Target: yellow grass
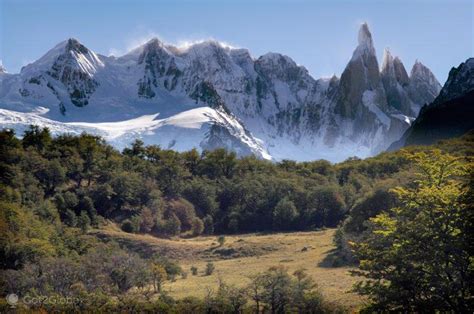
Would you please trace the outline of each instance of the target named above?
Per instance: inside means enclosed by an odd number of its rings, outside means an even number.
[[[334,247],[332,240],[335,230],[331,229],[322,231],[308,232],[285,233],[262,235],[252,234],[244,235],[226,236],[225,244],[220,248],[215,237],[202,237],[187,239],[160,239],[146,235],[133,235],[110,229],[97,232],[136,247],[143,246],[150,250],[175,258],[179,264],[189,275],[184,279],[180,277],[173,282],[166,282],[164,288],[172,297],[179,298],[188,296],[205,297],[209,289],[216,291],[220,279],[226,283],[242,287],[248,283],[248,277],[276,265],[285,265],[291,273],[298,268],[304,268],[315,281],[323,294],[330,301],[353,308],[361,304],[362,299],[349,291],[357,279],[349,275],[349,267],[330,268],[317,266]],[[235,257],[223,256],[215,253],[216,249],[233,249]],[[215,266],[215,272],[209,276],[204,275],[205,266],[211,260]],[[191,266],[198,267],[198,276],[193,276],[190,270]]]

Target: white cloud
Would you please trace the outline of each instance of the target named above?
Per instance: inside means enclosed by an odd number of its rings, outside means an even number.
[[[223,41],[216,40],[215,38],[210,37],[206,39],[198,39],[190,40],[184,39],[186,40],[178,40],[175,44],[171,44],[182,50],[186,50],[190,48],[192,46],[196,44],[202,43],[206,41],[215,41],[225,48],[234,49],[239,47],[236,46]]]
[[[144,44],[153,38],[157,38],[161,40],[161,36],[155,32],[151,31],[147,31],[146,33],[137,37],[135,37],[129,38],[125,40],[124,47],[120,48],[110,48],[108,54],[110,56],[114,56],[119,57]]]
[[[109,48],[109,51],[107,55],[110,56],[115,56],[115,57],[123,55],[123,52],[120,50],[115,48],[111,48],[110,50]]]
[[[137,37],[130,38],[126,40],[123,48],[113,48],[109,49],[108,56],[121,56],[142,45],[154,38],[158,38],[158,39],[166,44],[174,46],[181,50],[186,50],[193,45],[207,41],[214,41],[219,42],[219,44],[226,48],[235,49],[233,48],[238,48],[237,46],[223,41],[218,40],[212,37],[203,38],[181,39],[174,41],[169,41],[159,34],[153,31],[147,31],[146,33]]]
[[[130,39],[127,41],[126,46],[127,51],[130,51],[144,44],[150,40],[154,38],[159,38],[157,39],[163,40],[161,36],[157,33],[152,31],[150,31],[145,34],[139,37]]]

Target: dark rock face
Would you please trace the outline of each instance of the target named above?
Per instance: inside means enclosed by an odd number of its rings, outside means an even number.
[[[380,76],[378,63],[373,45],[372,36],[368,28],[367,24],[363,24],[359,31],[358,46],[354,52],[351,60],[342,74],[339,85],[339,90],[336,108],[336,112],[347,118],[355,118],[357,113],[361,111],[363,93],[368,90],[375,91],[380,94],[383,93],[381,86]],[[383,103],[382,106],[387,105]]]
[[[91,74],[78,65],[78,58],[80,57],[87,58],[87,55],[91,53],[87,48],[74,39],[69,39],[65,47],[65,52],[58,57],[50,69],[47,73],[54,79],[60,81],[67,89],[72,103],[77,106],[80,107],[87,105],[89,97],[96,89],[100,84],[92,78]]]
[[[429,105],[427,105],[422,108],[418,117],[412,125],[405,133],[399,141],[395,142],[390,146],[389,150],[393,150],[408,145],[425,145],[432,144],[442,139],[450,138],[460,136],[474,129],[474,58],[470,58],[458,67],[451,70],[447,81],[436,99]]]
[[[441,90],[441,86],[431,71],[419,61],[416,61],[411,71],[410,77],[410,81],[408,91],[410,97],[415,103],[420,104],[426,104],[430,103],[437,97]]]
[[[230,150],[235,152],[239,156],[247,156],[253,154],[252,150],[247,146],[243,144],[241,140],[229,132],[229,129],[224,125],[214,124],[216,125],[211,126],[209,133],[205,141],[203,141],[200,145],[203,150],[213,150],[224,147]]]
[[[433,103],[436,105],[448,101],[452,99],[458,98],[468,93],[474,89],[474,58],[470,58],[465,62],[460,64],[457,68],[453,67],[450,71],[447,82],[446,82],[438,96]]]
[[[177,67],[174,58],[166,49],[163,44],[157,39],[153,39],[147,43],[138,59],[138,65],[144,65],[144,75],[138,82],[138,97],[151,98],[155,97],[154,88],[161,86],[168,90],[172,90],[176,88],[179,78],[182,74],[180,70]]]
[[[381,77],[387,98],[387,102],[391,108],[394,108],[404,114],[410,116],[417,115],[412,110],[412,103],[406,90],[409,84],[409,78],[404,66],[400,59],[396,56],[394,59],[387,48],[384,53],[384,58],[381,73]]]

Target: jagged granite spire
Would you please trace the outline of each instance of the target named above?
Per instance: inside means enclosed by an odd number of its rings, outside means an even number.
[[[393,68],[394,59],[388,47],[387,46],[384,50],[382,65],[381,72],[384,73],[389,73],[395,70]]]
[[[381,77],[387,99],[388,108],[393,108],[408,116],[412,116],[415,114],[412,109],[412,103],[409,98],[407,93],[404,88],[408,86],[409,82],[408,75],[402,62],[398,57],[393,57],[389,49],[390,48],[385,48],[381,72]]]
[[[353,118],[359,112],[362,105],[363,96],[366,91],[372,91],[376,93],[375,97],[380,106],[385,107],[383,88],[381,87],[379,67],[373,42],[367,23],[363,23],[360,28],[358,36],[358,44],[349,63],[342,74],[340,82],[340,90],[338,102],[335,110],[344,117]]]
[[[417,59],[411,71],[410,75],[409,94],[411,99],[416,103],[421,105],[430,103],[437,97],[440,92],[441,88],[440,84],[432,72],[424,65],[419,61]]]
[[[358,48],[365,49],[366,49],[371,53],[375,53],[375,50],[373,44],[372,36],[370,31],[366,22],[364,22],[361,26],[359,30],[358,37]]]

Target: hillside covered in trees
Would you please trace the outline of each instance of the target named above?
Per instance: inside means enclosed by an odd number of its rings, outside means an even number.
[[[145,146],[138,140],[120,153],[100,138],[85,133],[79,136],[63,135],[53,138],[48,130],[32,126],[19,140],[11,130],[0,131],[0,257],[3,282],[1,295],[13,292],[47,294],[66,296],[88,294],[90,305],[107,304],[109,295],[121,295],[132,289],[138,289],[153,284],[157,293],[163,278],[180,274],[179,265],[161,256],[146,260],[121,248],[118,244],[102,240],[87,232],[92,228],[99,228],[108,222],[116,223],[124,232],[149,234],[158,237],[195,237],[202,234],[213,235],[255,232],[300,231],[339,226],[335,239],[338,248],[327,260],[328,266],[359,265],[359,261],[374,258],[369,246],[354,253],[354,242],[374,241],[370,234],[374,229],[371,218],[402,204],[400,197],[391,190],[396,187],[414,189],[418,181],[417,170],[419,162],[410,156],[428,151],[434,147],[413,147],[363,160],[352,158],[336,165],[323,160],[299,163],[289,160],[273,163],[252,157],[236,158],[235,154],[221,149],[199,153],[195,150],[180,153],[155,146]],[[290,276],[282,268],[271,268],[262,278],[280,278],[300,294],[291,296],[281,309],[302,309],[321,299],[312,292],[312,284],[303,272]],[[474,154],[474,135],[468,134],[462,138],[441,142],[435,146],[443,154],[447,154],[466,167]],[[221,292],[228,305],[231,296],[240,294],[223,284]],[[178,305],[163,296],[157,306],[171,308]],[[321,311],[337,311],[336,307],[320,307]],[[267,300],[267,306],[282,306]],[[390,223],[387,217],[382,223]]]

